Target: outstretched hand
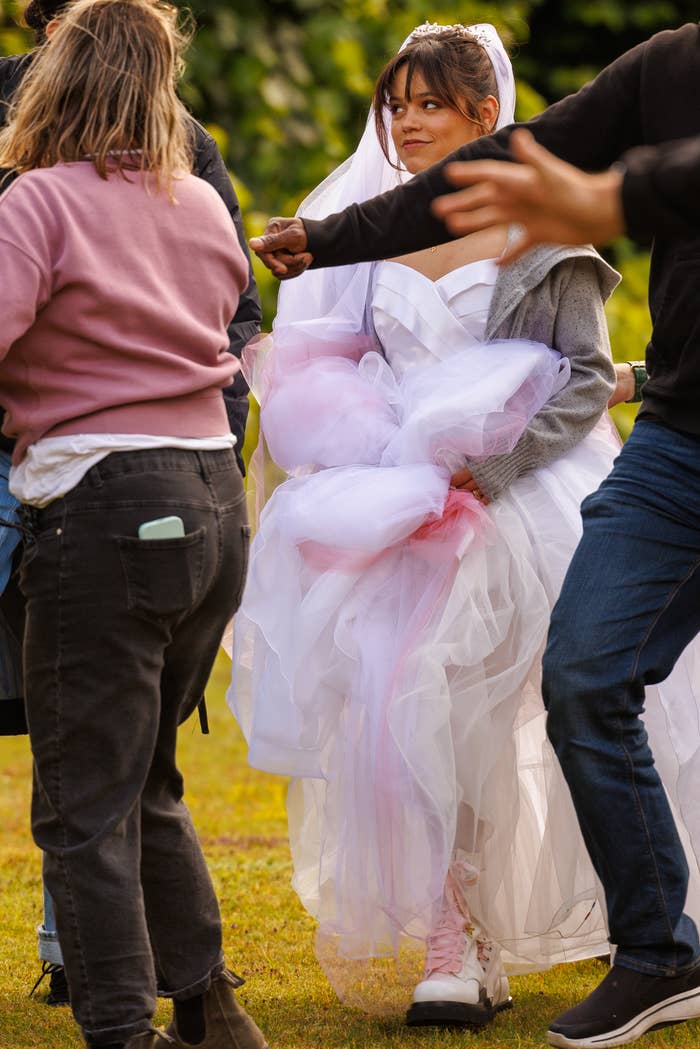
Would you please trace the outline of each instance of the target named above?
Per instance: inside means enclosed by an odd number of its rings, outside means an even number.
[[[306,251],[307,245],[306,231],[301,220],[297,218],[277,218],[269,219],[263,234],[250,240],[250,247],[278,279],[283,280],[298,276],[308,268],[313,260],[313,256]]]
[[[462,236],[477,230],[514,223],[523,227],[523,236],[508,248],[500,260],[501,265],[514,261],[536,244],[545,243],[581,244],[590,242],[603,243],[625,232],[620,195],[622,174],[614,170],[591,176],[559,159],[538,144],[528,131],[523,129],[512,132],[511,151],[516,164],[503,161],[454,162],[448,165],[445,172],[447,178],[457,186],[468,187],[438,198],[432,203],[433,210],[453,234]]]

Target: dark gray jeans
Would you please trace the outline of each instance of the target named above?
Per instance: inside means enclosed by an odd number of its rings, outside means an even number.
[[[28,511],[34,539],[27,548],[20,573],[28,610],[24,654],[27,711],[35,766],[32,825],[35,842],[46,853],[45,877],[53,898],[74,1013],[91,1046],[123,1040],[148,1029],[158,987],[165,993],[183,999],[202,992],[223,966],[220,917],[217,901],[191,819],[182,799],[183,783],[175,761],[177,727],[198,706],[225,627],[239,603],[243,588],[249,539],[242,482],[232,451],[198,452],[161,449],[111,455],[92,469],[77,487],[43,511]],[[179,515],[185,523],[185,538],[138,540],[139,523],[170,515]]]

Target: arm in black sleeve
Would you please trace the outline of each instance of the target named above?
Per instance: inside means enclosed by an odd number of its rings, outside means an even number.
[[[236,313],[228,328],[230,352],[239,359],[246,343],[260,331],[262,316],[261,306],[253,273],[238,200],[232,185],[222,157],[214,140],[200,125],[195,124],[194,173],[209,182],[224,200],[235,226],[239,242],[248,260],[249,270],[249,284],[241,295]],[[232,384],[224,388],[223,392],[230,428],[237,439],[236,456],[241,472],[245,473],[242,454],[249,405],[248,398],[248,387],[240,370],[235,376]]]
[[[623,157],[625,172],[622,185],[622,203],[626,229],[629,236],[642,243],[649,243],[654,236],[686,235],[690,229],[700,234],[700,138],[696,138],[666,143],[657,147],[642,147],[632,150]]]
[[[454,188],[444,177],[444,166],[453,160],[510,159],[509,148],[510,136],[516,124],[468,144],[402,186],[320,221],[304,220],[309,250],[317,267],[341,265],[402,255],[452,239],[443,224],[432,215],[430,204],[435,197],[448,193]],[[624,151],[641,142],[640,80],[645,53],[652,41],[647,41],[624,54],[578,92],[553,105],[525,125],[540,143],[562,159],[590,171],[604,170],[617,160]]]

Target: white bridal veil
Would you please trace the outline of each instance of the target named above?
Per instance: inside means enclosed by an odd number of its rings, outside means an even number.
[[[299,345],[298,340],[320,340],[336,346],[341,342],[367,336],[368,345],[373,345],[371,324],[366,320],[372,263],[361,263],[356,265],[308,271],[295,280],[281,284],[277,315],[274,325],[274,338],[276,350],[283,345]],[[388,161],[381,148],[376,131],[374,113],[370,111],[364,132],[355,152],[314,189],[298,208],[299,217],[319,219],[393,188],[410,177],[406,170],[399,170]],[[495,71],[500,107],[496,130],[513,122],[515,105],[515,82],[510,60],[495,28],[489,24],[446,26],[426,23],[415,29],[403,43],[400,50],[419,37],[457,29],[474,37],[486,50]],[[251,387],[257,397],[255,361],[246,363]],[[388,135],[391,160],[396,164],[397,158]]]

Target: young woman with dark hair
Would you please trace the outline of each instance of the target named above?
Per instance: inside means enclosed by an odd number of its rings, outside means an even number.
[[[234,631],[236,665],[231,700],[250,742],[252,764],[293,777],[288,807],[297,892],[319,923],[316,951],[343,999],[381,1009],[404,1002],[417,971],[406,963],[417,946],[425,969],[414,988],[408,1023],[485,1025],[510,1001],[507,975],[604,952],[607,938],[597,885],[546,735],[538,676],[549,616],[580,531],[579,503],[608,472],[619,445],[604,411],[614,378],[603,306],[619,278],[591,248],[543,248],[507,270],[496,265],[510,234],[503,227],[403,257],[305,275],[282,286],[272,339],[250,364],[264,435],[273,457],[293,475],[271,496],[253,545],[248,585]],[[513,121],[515,89],[511,63],[493,26],[418,28],[379,77],[367,129],[355,154],[312,193],[299,213],[312,221],[389,189],[432,166],[451,151]]]

